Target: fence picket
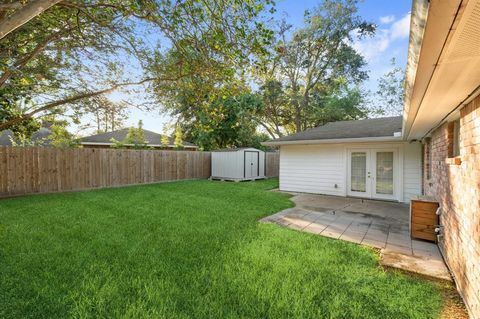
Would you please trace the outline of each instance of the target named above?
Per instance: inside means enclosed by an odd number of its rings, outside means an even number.
[[[0,198],[9,196],[85,189],[187,179],[205,179],[210,177],[211,152],[203,152],[150,150],[82,149],[66,150],[42,147],[8,147],[0,146]],[[278,176],[278,153],[266,153],[266,176]]]

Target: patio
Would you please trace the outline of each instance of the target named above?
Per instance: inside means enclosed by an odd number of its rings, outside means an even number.
[[[310,194],[294,194],[292,201],[297,205],[293,207],[262,219],[263,222],[275,223],[289,228],[347,241],[380,249],[383,265],[402,269],[441,279],[450,280],[452,279],[436,244],[418,240],[411,240],[409,232],[409,208],[407,204],[383,201]]]

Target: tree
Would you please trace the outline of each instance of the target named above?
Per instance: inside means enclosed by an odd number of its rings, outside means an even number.
[[[261,13],[272,5],[272,0],[256,0],[244,1],[230,0],[206,1],[202,0],[182,1],[156,1],[114,0],[106,2],[94,0],[89,2],[61,1],[43,11],[5,36],[0,43],[0,64],[5,71],[0,76],[0,95],[22,96],[32,102],[20,115],[12,111],[0,122],[0,129],[12,128],[42,115],[54,113],[66,113],[65,109],[90,98],[102,95],[121,88],[129,88],[133,85],[144,85],[147,90],[150,83],[157,88],[187,76],[209,77],[211,66],[220,65],[239,66],[253,55],[262,52],[264,43],[272,36],[262,22]],[[176,54],[178,72],[164,68],[157,56],[162,56],[166,50],[158,43],[146,46],[141,35],[146,27],[168,41],[168,45]],[[180,64],[190,65],[191,59],[205,62],[202,68],[183,68]],[[127,74],[121,69],[127,60],[136,71]],[[23,11],[26,7],[16,8]],[[16,15],[14,10],[10,17]],[[17,103],[23,102],[8,99]]]
[[[1,39],[11,32],[20,27],[24,24],[62,0],[36,0],[34,1],[30,1],[25,4],[21,1],[17,1],[7,4],[3,4],[0,8],[0,39]],[[8,11],[14,11],[12,15],[6,16],[6,15]]]
[[[263,85],[261,85],[257,93],[262,100],[264,107],[258,118],[258,123],[267,131],[271,138],[275,138],[283,136],[285,134],[292,133],[288,125],[292,116],[290,109],[289,111],[288,99],[282,82],[274,79],[267,79]]]
[[[377,113],[384,115],[395,116],[401,115],[403,110],[405,81],[405,71],[396,65],[394,57],[391,61],[392,69],[384,74],[378,81],[378,87],[374,97],[375,101],[374,101]]]
[[[345,82],[355,87],[368,77],[364,67],[366,63],[362,56],[358,54],[352,45],[354,36],[362,37],[373,33],[375,29],[372,24],[362,20],[357,13],[357,0],[325,0],[321,5],[311,12],[305,12],[305,26],[297,31],[289,38],[291,26],[284,22],[280,25],[279,36],[274,46],[270,49],[273,58],[266,61],[265,65],[257,70],[263,86],[268,85],[274,81],[281,83],[277,89],[278,94],[280,87],[285,94],[277,97],[287,99],[286,106],[282,103],[269,110],[269,114],[276,114],[271,121],[267,115],[262,121],[264,127],[275,127],[281,124],[287,133],[292,127],[295,132],[299,132],[316,125],[317,121],[314,115],[318,113],[312,102],[313,98],[321,97],[326,98],[331,95],[335,95],[338,90],[339,82]],[[282,130],[271,130],[271,135],[281,135]],[[268,92],[271,98],[272,92]]]
[[[22,96],[6,95],[0,101],[0,127],[2,123],[9,122],[17,118],[23,114],[25,107],[24,105],[28,103],[28,100],[23,98]],[[32,119],[28,121],[23,121],[17,122],[8,127],[12,131],[14,139],[22,141],[27,141],[31,139],[33,133],[37,131],[41,126],[41,122],[35,119]],[[19,101],[23,99],[22,103]]]
[[[261,100],[255,94],[244,94],[236,97],[221,97],[211,103],[200,112],[198,112],[195,121],[184,123],[188,138],[204,149],[209,150],[230,147],[235,147],[252,146],[252,144],[259,145],[259,136],[256,131],[257,125],[255,118],[261,111],[263,107]]]
[[[179,149],[183,148],[183,133],[181,128],[180,125],[177,124],[175,129],[175,133],[174,144],[177,149]]]
[[[123,55],[132,56],[134,51],[129,40],[123,37],[132,33],[132,27],[122,19],[118,21],[119,12],[112,10],[103,10],[87,5],[63,2],[52,7],[11,33],[0,41],[0,63],[3,67],[0,76],[0,95],[4,103],[9,103],[8,111],[14,110],[20,105],[24,105],[21,113],[9,112],[9,116],[0,123],[0,130],[24,124],[41,115],[58,114],[66,113],[65,106],[71,106],[79,101],[110,92],[121,87],[137,83],[117,77],[120,63],[115,63]],[[141,47],[141,41],[135,41],[135,47]],[[84,6],[78,9],[70,6]]]
[[[114,131],[124,126],[124,122],[128,116],[126,103],[122,101],[120,102],[114,102],[103,96],[97,96],[85,101],[85,105],[80,108],[74,107],[74,110],[78,110],[76,114],[80,117],[84,115],[93,115],[93,123],[95,126],[97,134],[107,132]]]
[[[57,148],[70,148],[79,147],[80,143],[78,139],[73,136],[66,128],[67,123],[64,121],[57,121],[50,126],[51,132],[48,138],[51,145]]]
[[[324,125],[330,122],[349,120],[356,120],[366,118],[369,113],[369,109],[365,106],[366,100],[365,93],[357,87],[350,88],[346,83],[342,83],[333,91],[327,95],[313,91],[311,103],[311,109],[308,113],[310,117],[308,120],[314,126]]]
[[[145,149],[149,149],[148,142],[145,137],[143,126],[143,122],[140,120],[138,123],[138,127],[130,127],[126,136],[121,142],[113,138],[110,140],[113,144],[113,148],[122,148]]]
[[[167,148],[170,144],[170,141],[169,136],[167,132],[166,126],[164,126],[163,131],[163,135],[162,133],[160,143],[163,148]]]

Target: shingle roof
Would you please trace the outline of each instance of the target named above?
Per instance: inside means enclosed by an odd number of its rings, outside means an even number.
[[[402,119],[401,115],[396,117],[390,117],[348,121],[341,121],[328,123],[324,125],[291,135],[268,141],[269,142],[297,141],[306,140],[316,140],[339,139],[378,137],[393,137],[395,132],[401,132],[402,128]]]
[[[47,128],[41,127],[37,132],[33,133],[32,138],[32,142],[42,142],[42,145],[46,146],[50,145],[49,142],[49,138],[48,138],[51,133],[51,130]],[[11,130],[5,130],[0,132],[0,145],[3,146],[10,146],[12,145],[11,140],[10,138],[13,134]]]
[[[110,132],[89,136],[81,138],[80,141],[83,144],[95,143],[99,143],[112,144],[111,139],[113,138],[116,140],[121,141],[125,139],[128,133],[129,128],[124,128],[126,129],[122,129]],[[144,134],[147,141],[149,145],[160,145],[161,141],[161,136],[163,135],[144,129]],[[184,146],[195,147],[197,146],[189,142],[183,141]],[[174,137],[169,137],[169,145],[174,145]]]

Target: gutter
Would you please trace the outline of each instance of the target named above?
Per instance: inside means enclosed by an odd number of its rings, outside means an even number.
[[[403,123],[403,129],[402,134],[406,140],[409,138],[410,134],[426,95],[429,90],[433,78],[436,73],[440,63],[448,44],[451,40],[452,35],[456,30],[455,26],[458,22],[458,17],[462,14],[462,9],[468,1],[462,0],[449,0],[453,3],[437,1],[435,7],[430,8],[430,1],[424,0],[415,0],[412,7],[412,13],[409,52],[406,76],[405,102],[404,106]],[[418,66],[423,42],[424,34],[426,30],[427,18],[429,12],[434,20],[441,9],[449,10],[449,16],[450,22],[446,21],[446,25],[442,26],[435,36],[440,44],[433,52],[436,56],[431,56],[428,64],[423,63],[421,73],[419,73]],[[416,104],[411,106],[411,100],[414,93],[415,86],[417,86],[418,95]],[[429,76],[424,81],[419,84],[417,80],[417,74]],[[455,7],[448,9],[449,4]],[[428,52],[424,53],[428,56]],[[430,32],[430,37],[433,37]],[[445,121],[445,118],[440,121]],[[429,134],[428,132],[424,137]]]
[[[429,0],[414,0],[412,4],[410,27],[410,31],[407,66],[405,77],[405,92],[403,113],[402,132],[403,139],[407,139],[414,120],[409,121],[408,116],[410,112],[411,105],[410,104],[413,93],[420,55],[426,24],[430,2]],[[419,109],[415,110],[415,117]]]
[[[402,141],[402,136],[384,136],[382,137],[374,137],[352,138],[326,139],[306,140],[281,141],[274,141],[276,140],[263,142],[262,141],[261,145],[266,146],[270,146],[293,145],[298,145],[321,144],[345,143],[366,142],[398,142]]]

